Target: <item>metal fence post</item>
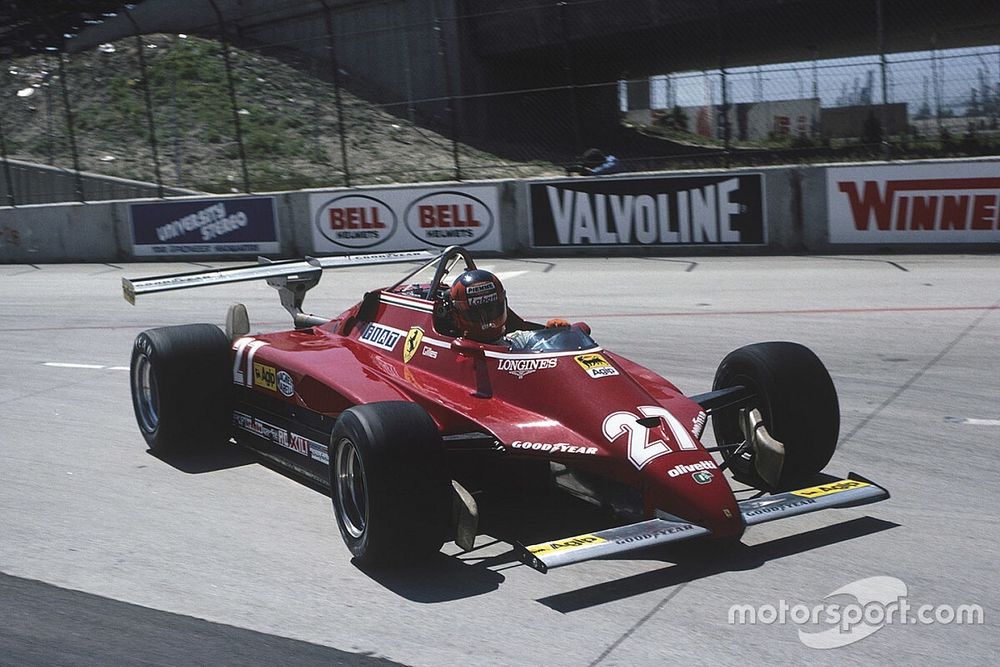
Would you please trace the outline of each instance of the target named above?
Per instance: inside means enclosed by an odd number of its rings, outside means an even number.
[[[455,180],[462,181],[462,175],[458,147],[458,137],[456,108],[451,75],[451,69],[449,65],[445,38],[439,17],[435,17],[434,24],[434,29],[437,33],[439,54],[441,58],[447,99],[447,109],[450,118],[453,160]]]
[[[131,9],[127,5],[124,14],[134,28],[141,75],[141,80],[144,96],[148,128],[158,194],[158,198],[164,198],[164,192],[159,159],[155,122],[153,112],[151,94],[146,63],[144,53],[144,44],[141,34],[141,30],[131,13]]]
[[[68,83],[63,53],[60,49],[58,53],[58,62],[66,124],[69,138],[74,170],[74,175],[75,191],[80,202],[84,202],[85,200],[75,133],[73,113],[69,98]]]
[[[334,38],[332,12],[326,0],[318,0],[323,5],[325,25],[327,35],[330,64],[333,76],[335,102],[342,166],[346,186],[351,187],[351,174],[348,159],[346,133],[340,84],[340,78],[338,62],[336,55],[336,43]]]
[[[730,130],[728,113],[729,109],[726,66],[727,59],[726,42],[727,37],[726,30],[726,11],[725,0],[718,0],[717,5],[719,61],[719,66],[721,77],[721,93],[722,99],[721,103],[722,117],[721,127],[723,132],[723,159],[724,167],[728,169],[730,165]]]
[[[217,16],[223,50],[223,57],[229,95],[231,103],[234,126],[240,159],[245,192],[251,192],[249,176],[241,124],[229,51],[229,45],[226,26],[223,16],[217,5],[215,0],[207,0]]]
[[[3,127],[2,118],[0,118],[0,156],[3,160],[4,168],[5,181],[7,189],[7,198],[8,204],[12,207],[16,205],[16,200],[14,192],[13,184],[8,157],[4,132]]]
[[[563,1],[555,3],[558,9],[561,35],[562,39],[563,67],[566,85],[570,93],[570,112],[573,136],[574,154],[579,157],[583,152],[578,105],[569,41],[569,35],[567,13],[568,2]]]
[[[52,85],[52,77],[51,73],[47,73],[43,80],[45,93],[46,115],[46,136],[45,141],[48,163],[51,167],[55,165],[55,150],[53,142],[54,127],[53,120]]]
[[[891,159],[891,147],[889,141],[888,114],[888,94],[887,65],[885,49],[885,31],[883,11],[883,0],[875,0],[876,4],[877,24],[877,35],[880,64],[882,97],[881,122],[882,130],[881,137],[883,157],[887,161]]]

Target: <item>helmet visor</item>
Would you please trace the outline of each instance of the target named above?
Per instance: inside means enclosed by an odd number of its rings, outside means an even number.
[[[468,296],[468,305],[462,314],[469,322],[485,326],[502,324],[506,313],[505,296],[494,291],[486,294]]]

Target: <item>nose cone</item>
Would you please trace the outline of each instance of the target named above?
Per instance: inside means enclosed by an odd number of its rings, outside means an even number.
[[[704,452],[693,452],[685,457],[680,454],[664,456],[652,462],[643,469],[644,493],[647,514],[653,515],[656,510],[661,510],[711,530],[714,537],[727,538],[740,537],[745,527],[737,502],[728,482],[714,461]]]

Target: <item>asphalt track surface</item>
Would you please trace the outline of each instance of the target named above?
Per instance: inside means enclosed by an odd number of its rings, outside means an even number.
[[[709,390],[717,363],[732,349],[757,340],[794,340],[810,346],[824,360],[838,388],[842,412],[840,448],[826,471],[838,476],[854,470],[887,486],[894,496],[887,502],[796,517],[751,528],[740,545],[722,553],[696,544],[676,545],[565,567],[543,575],[512,561],[508,544],[482,533],[474,553],[442,557],[423,570],[389,574],[365,572],[352,564],[337,532],[328,497],[237,450],[168,462],[149,455],[134,423],[126,371],[133,338],[144,328],[201,321],[222,323],[228,303],[245,301],[255,330],[286,328],[289,319],[264,283],[223,286],[145,297],[133,308],[121,298],[119,279],[197,269],[189,264],[0,266],[0,664],[206,664],[609,665],[809,663],[834,665],[903,663],[993,665],[1000,663],[997,482],[1000,468],[1000,257],[925,256],[851,257],[494,260],[483,262],[504,275],[512,306],[524,316],[588,321],[600,343],[664,374],[688,394]],[[831,629],[829,623],[770,622],[730,623],[731,605],[774,608],[858,602],[833,591],[871,577],[892,577],[903,583],[911,606],[980,605],[984,623],[879,624],[871,635],[838,649],[807,647],[799,635]],[[588,532],[606,518],[571,500],[542,504],[527,500],[514,509],[501,508],[488,529],[537,541]],[[366,291],[402,275],[402,266],[330,271],[306,300],[307,311],[334,315]]]

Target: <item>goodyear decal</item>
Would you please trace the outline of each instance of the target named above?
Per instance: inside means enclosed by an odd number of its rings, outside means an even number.
[[[619,375],[619,372],[600,353],[589,353],[575,356],[574,359],[592,378],[596,378]]]
[[[273,391],[277,390],[276,368],[259,362],[253,362],[253,367],[254,385]]]
[[[588,534],[540,544],[527,547],[528,551],[535,555],[542,555],[568,551],[594,546],[606,542],[606,540],[593,534]]]
[[[410,328],[406,336],[403,351],[403,359],[404,363],[408,363],[416,353],[421,343],[424,333],[421,327],[415,326]]]
[[[794,491],[792,493],[798,496],[808,498],[815,498],[853,489],[870,486],[871,484],[857,480],[841,480],[836,482]]]

